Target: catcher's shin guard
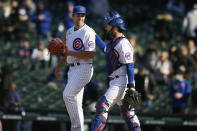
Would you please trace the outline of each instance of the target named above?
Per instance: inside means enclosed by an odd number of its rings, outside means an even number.
[[[121,106],[120,108],[121,110],[120,114],[121,113],[122,120],[123,118],[126,122],[128,126],[129,130],[130,131],[141,131],[139,121],[136,115],[135,114],[134,110],[130,110],[130,111],[127,109]]]
[[[108,115],[109,103],[107,101],[105,96],[104,96],[97,102],[96,106],[96,110],[97,114],[94,119],[92,124],[91,131],[102,131],[104,128],[106,124],[106,122]]]

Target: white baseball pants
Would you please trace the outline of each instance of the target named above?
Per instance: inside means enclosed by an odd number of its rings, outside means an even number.
[[[84,131],[84,118],[82,106],[82,101],[83,97],[84,87],[91,79],[93,74],[93,69],[92,64],[82,64],[78,65],[73,66],[75,67],[70,67],[69,71],[68,72],[68,82],[63,92],[63,97],[67,110],[68,113],[70,117],[71,123],[71,131]]]

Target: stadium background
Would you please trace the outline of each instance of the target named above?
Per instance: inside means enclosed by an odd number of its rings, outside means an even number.
[[[20,52],[23,46],[24,41],[28,41],[32,50],[37,48],[39,43],[43,43],[44,47],[48,45],[47,41],[53,37],[61,36],[63,32],[59,32],[58,27],[64,19],[65,12],[67,8],[68,1],[64,0],[53,1],[51,0],[42,2],[50,12],[52,17],[50,32],[51,37],[41,39],[41,42],[40,41],[37,35],[36,23],[31,20],[31,12],[25,11],[29,19],[28,25],[25,29],[27,30],[28,37],[17,39],[19,37],[8,38],[9,33],[5,33],[6,28],[14,23],[8,24],[11,19],[6,19],[2,17],[0,21],[1,25],[0,38],[0,50],[1,58],[0,56],[1,92],[0,90],[1,104],[0,118],[4,131],[7,131],[12,124],[13,130],[19,131],[20,126],[26,122],[27,129],[31,126],[33,131],[48,130],[46,131],[59,130],[69,130],[69,121],[62,98],[62,92],[66,82],[64,71],[60,79],[56,79],[51,75],[53,71],[55,63],[52,61],[59,61],[59,58],[54,58],[50,56],[49,60],[43,61],[32,57],[32,55],[25,57],[20,55]],[[183,44],[187,44],[188,36],[185,36],[181,31],[183,20],[186,15],[193,7],[195,0],[183,1],[185,8],[182,12],[178,12],[167,9],[166,7],[169,1],[163,0],[158,1],[150,0],[121,0],[99,0],[101,1],[87,0],[82,1],[78,0],[75,0],[74,3],[79,3],[85,5],[88,10],[86,21],[101,37],[103,33],[103,23],[101,18],[101,14],[105,14],[105,10],[114,10],[120,13],[126,23],[127,31],[125,35],[136,40],[136,44],[141,47],[140,53],[145,56],[148,46],[153,43],[159,52],[165,50],[169,51],[171,46],[175,44],[178,47]],[[196,105],[196,97],[195,92],[197,89],[196,79],[192,77],[190,81],[192,89],[192,92],[189,98],[188,106],[184,114],[176,114],[172,113],[171,100],[169,96],[170,88],[169,84],[156,84],[154,87],[154,99],[151,101],[144,100],[140,106],[136,110],[137,113],[141,122],[142,128],[143,131],[150,130],[160,131],[167,130],[194,130],[197,128]],[[94,81],[99,89],[91,92],[98,96],[96,99],[107,89],[104,57],[99,50],[98,50],[94,60]],[[166,14],[173,18],[170,22],[172,37],[168,40],[159,40],[155,38],[155,27],[157,23],[157,18],[158,14]],[[115,131],[126,130],[125,125],[119,116],[119,110],[116,106],[110,110],[109,124],[107,126],[106,130]],[[91,107],[87,107],[88,103],[85,108],[86,127],[90,126],[94,112]],[[14,103],[8,101],[12,99],[10,95],[14,86],[21,97],[21,101]],[[2,6],[5,12],[11,5],[12,1],[10,0],[1,0],[0,8]],[[103,2],[104,5],[94,9],[94,5],[98,5]],[[39,1],[32,1],[36,7]],[[19,8],[23,2],[23,0],[19,0]],[[13,35],[17,35],[17,30],[11,34]],[[14,104],[14,110],[13,106],[9,103]],[[96,12],[100,12],[97,14],[93,14]],[[136,59],[136,63],[138,63],[138,59]],[[137,65],[135,69],[139,69]],[[63,69],[66,72],[67,68]],[[93,101],[96,101],[94,97]]]

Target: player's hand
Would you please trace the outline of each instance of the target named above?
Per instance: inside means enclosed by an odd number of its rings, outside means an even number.
[[[58,66],[55,70],[55,73],[54,71],[56,78],[57,76],[57,78],[61,76],[61,70]]]
[[[182,93],[177,93],[173,96],[177,99],[181,99],[183,97]]]
[[[65,44],[65,48],[60,50],[63,55],[63,56],[67,56],[68,52],[68,49],[66,45]]]

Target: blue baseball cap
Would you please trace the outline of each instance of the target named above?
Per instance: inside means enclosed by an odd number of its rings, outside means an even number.
[[[120,18],[115,18],[108,24],[112,26],[117,26],[121,28],[119,29],[125,30],[127,29],[123,26],[125,25],[124,21]]]
[[[76,6],[75,6],[73,10],[73,14],[86,14],[86,8],[84,6],[78,5]]]

